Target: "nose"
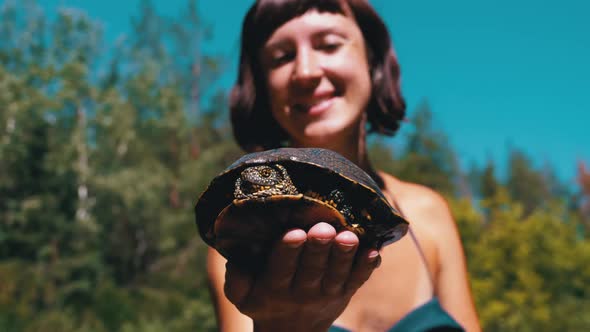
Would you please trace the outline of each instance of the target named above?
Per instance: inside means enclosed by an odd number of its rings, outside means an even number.
[[[295,65],[292,75],[292,81],[304,87],[317,84],[322,77],[323,73],[319,59],[318,55],[312,50],[305,48],[301,48],[296,56]]]

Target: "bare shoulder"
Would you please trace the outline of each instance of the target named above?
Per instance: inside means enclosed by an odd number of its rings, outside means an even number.
[[[464,254],[457,227],[445,198],[435,191],[425,186],[400,180],[386,173],[380,173],[386,184],[385,190],[391,199],[396,201],[398,205],[410,223],[426,255],[434,275],[435,283],[435,292],[445,309],[469,331],[480,331],[477,315],[469,287]]]
[[[406,216],[419,227],[436,228],[437,231],[447,228],[454,228],[455,224],[450,212],[448,204],[445,198],[440,194],[434,190],[426,186],[401,180],[387,173],[380,173],[386,184],[386,190],[390,197],[395,200]]]

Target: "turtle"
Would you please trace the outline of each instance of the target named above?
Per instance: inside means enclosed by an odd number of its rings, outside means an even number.
[[[245,268],[255,269],[263,266],[271,246],[287,229],[296,228],[307,230],[319,221],[328,222],[338,230],[350,230],[359,237],[361,247],[379,248],[397,241],[406,234],[409,224],[395,208],[391,206],[375,181],[362,169],[341,155],[331,150],[319,148],[294,148],[286,147],[247,154],[238,159],[212,180],[195,204],[195,219],[201,238],[229,261]]]

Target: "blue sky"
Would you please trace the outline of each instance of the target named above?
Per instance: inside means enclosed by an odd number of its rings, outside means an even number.
[[[513,0],[475,1],[471,0],[423,1],[371,0],[373,5],[385,20],[390,30],[402,68],[402,86],[411,112],[420,101],[428,99],[434,113],[436,122],[449,137],[463,164],[467,165],[473,161],[482,164],[488,157],[496,160],[502,166],[511,147],[522,149],[533,159],[536,165],[552,164],[562,179],[570,184],[574,183],[577,160],[584,160],[590,164],[590,14],[590,0]],[[237,59],[239,30],[243,16],[252,1],[246,0],[204,0],[199,5],[206,20],[214,26],[213,49]],[[111,41],[129,30],[129,17],[137,11],[139,0],[46,0],[38,2],[51,13],[60,6],[73,7],[86,11],[90,17],[103,22],[106,38]],[[186,0],[152,0],[161,13],[177,15],[184,6]],[[232,70],[220,84],[228,88],[236,77]]]

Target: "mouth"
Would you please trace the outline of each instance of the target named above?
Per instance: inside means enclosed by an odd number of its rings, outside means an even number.
[[[318,115],[329,109],[333,105],[335,101],[335,95],[330,95],[324,97],[315,99],[308,102],[305,102],[293,104],[292,109],[299,113],[303,113],[309,115]]]

